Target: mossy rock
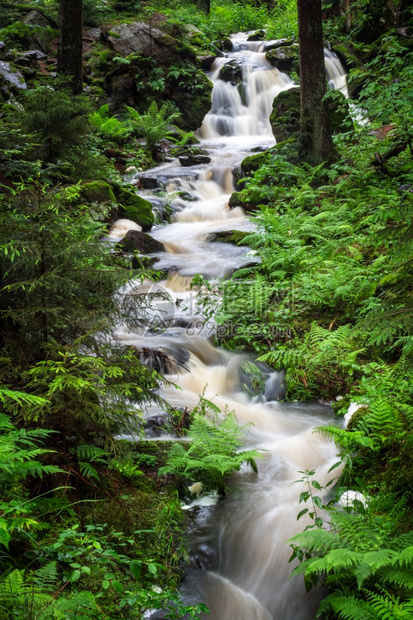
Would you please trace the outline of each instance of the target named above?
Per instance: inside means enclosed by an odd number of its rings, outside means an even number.
[[[270,64],[282,72],[286,73],[290,73],[293,71],[299,72],[299,49],[297,45],[293,45],[291,46],[279,47],[271,50],[266,53],[266,58]]]
[[[196,89],[192,91],[186,90],[182,88],[174,89],[171,95],[172,101],[177,105],[182,116],[179,122],[179,127],[185,131],[192,131],[200,127],[204,118],[211,108],[211,97],[213,85],[206,75],[199,69],[196,74]]]
[[[274,154],[276,148],[272,148],[267,150],[260,153],[248,156],[242,160],[241,165],[241,169],[245,176],[249,176],[256,171],[261,167],[269,162]]]
[[[87,182],[82,184],[80,190],[80,194],[83,199],[89,203],[102,203],[109,202],[116,203],[116,198],[111,186],[107,182],[99,180]]]
[[[213,234],[211,241],[214,242],[228,243],[238,245],[248,245],[245,243],[245,239],[250,233],[243,231],[234,230],[232,231],[224,231],[217,233]]]
[[[260,192],[256,189],[245,189],[241,191],[233,193],[230,198],[229,203],[230,208],[238,207],[242,207],[246,212],[253,212],[257,211],[260,205],[268,204],[268,199],[262,196]]]
[[[145,255],[165,251],[163,244],[146,233],[133,230],[129,230],[125,236],[117,245],[125,252],[138,252]]]
[[[260,41],[264,39],[265,37],[265,30],[259,30],[252,33],[247,37],[247,41]]]
[[[143,231],[149,231],[154,223],[154,215],[152,211],[152,206],[150,202],[139,196],[133,191],[127,189],[121,186],[114,185],[113,187],[118,207],[119,217],[131,220],[141,226]]]
[[[275,98],[273,104],[273,109],[270,118],[270,122],[274,136],[278,142],[289,140],[291,138],[298,138],[300,127],[300,88],[296,87],[279,93]],[[352,122],[344,95],[338,91],[330,91],[328,105],[331,130],[334,134],[347,129],[347,125]]]
[[[273,109],[270,116],[270,122],[274,136],[278,142],[284,141],[290,137],[298,135],[300,120],[300,88],[292,88],[278,94],[275,98],[273,104]]]

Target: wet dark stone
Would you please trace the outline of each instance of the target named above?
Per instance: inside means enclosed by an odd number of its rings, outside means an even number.
[[[206,542],[200,542],[196,549],[191,551],[190,559],[191,565],[199,569],[204,570],[211,570],[216,566],[217,562],[217,552],[211,545]]]
[[[139,188],[148,189],[154,189],[160,187],[161,187],[161,183],[158,181],[160,180],[155,177],[145,176],[142,175],[139,179],[137,184]]]
[[[143,254],[148,254],[165,251],[164,245],[146,233],[133,230],[129,230],[123,239],[118,243],[118,247],[127,252],[137,251]]]
[[[209,156],[203,155],[187,155],[185,156],[181,156],[180,155],[179,160],[182,166],[187,167],[203,164],[207,164],[211,162],[211,158]]]
[[[291,72],[294,68],[298,68],[298,59],[299,53],[298,46],[289,46],[287,47],[281,47],[271,50],[266,53],[266,58],[271,64],[273,66],[282,72],[287,73]]]
[[[280,48],[281,47],[285,47],[290,46],[294,43],[292,39],[276,39],[278,40],[274,40],[266,42],[264,48],[266,52],[271,50]]]
[[[232,82],[236,83],[238,82],[242,82],[242,65],[239,61],[235,59],[223,65],[219,73],[219,79],[228,82]]]
[[[260,41],[264,39],[265,35],[265,31],[263,30],[259,30],[254,32],[247,37],[247,41]]]

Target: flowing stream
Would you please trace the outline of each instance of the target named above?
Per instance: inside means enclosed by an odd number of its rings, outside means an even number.
[[[151,235],[164,244],[165,252],[156,253],[156,267],[169,275],[159,283],[130,284],[125,293],[138,295],[159,291],[166,293],[147,312],[147,325],[138,330],[126,322],[117,333],[121,342],[141,348],[161,351],[174,361],[166,377],[181,389],[170,386],[163,388],[161,395],[174,407],[194,407],[203,391],[223,411],[234,411],[239,424],[251,423],[246,446],[265,450],[258,476],[246,468],[232,476],[230,496],[214,505],[202,497],[193,504],[203,504],[194,522],[190,551],[191,565],[182,591],[187,602],[203,602],[210,608],[210,620],[310,620],[314,618],[319,593],[306,594],[302,578],[288,579],[293,566],[287,562],[292,550],[285,541],[305,526],[304,518],[297,523],[296,516],[302,507],[297,502],[304,485],[295,483],[300,471],[316,468],[318,481],[322,484],[327,480],[327,473],[335,458],[335,447],[311,430],[331,418],[330,408],[320,404],[279,403],[276,399],[281,392],[282,374],[267,372],[265,394],[253,398],[242,390],[242,368],[247,356],[223,351],[213,346],[216,327],[213,320],[205,322],[189,282],[198,273],[213,281],[257,260],[247,248],[214,241],[213,236],[221,231],[252,230],[254,225],[240,208],[230,209],[227,202],[234,189],[232,171],[247,155],[275,144],[269,122],[273,99],[282,90],[295,87],[290,78],[267,63],[262,42],[247,42],[245,34],[233,36],[233,51],[216,60],[209,75],[214,84],[211,109],[198,133],[202,148],[208,152],[210,163],[183,167],[176,159],[144,174],[158,187],[139,192],[157,206],[166,198],[159,191],[168,192],[174,223],[153,228]],[[326,67],[330,81],[339,89],[345,88],[344,71],[335,55],[326,53]],[[230,63],[242,78],[237,84],[220,79],[223,65]],[[154,406],[147,417],[160,414]]]

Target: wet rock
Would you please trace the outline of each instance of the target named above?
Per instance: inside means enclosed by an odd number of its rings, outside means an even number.
[[[247,41],[260,41],[264,39],[265,37],[265,31],[263,30],[259,30],[252,33],[247,37]]]
[[[0,51],[4,49],[6,48],[4,47],[6,47],[4,42],[2,41],[0,41]]]
[[[245,185],[244,179],[245,175],[242,170],[240,166],[238,166],[233,169],[233,181],[236,192],[237,191],[244,189]]]
[[[270,118],[271,127],[275,138],[279,142],[298,136],[300,120],[300,88],[292,88],[288,90],[283,91],[276,96],[273,103],[273,109]]]
[[[170,417],[168,413],[161,413],[150,416],[146,419],[143,426],[145,433],[146,437],[158,437],[168,432],[168,427],[170,427],[171,423]]]
[[[141,175],[138,180],[137,185],[139,187],[143,189],[154,189],[162,187],[162,185],[160,181],[155,177],[148,176],[144,175]]]
[[[206,155],[201,155],[197,154],[197,155],[188,154],[188,155],[178,157],[182,166],[187,167],[203,164],[207,164],[211,162],[211,158]]]
[[[299,58],[299,50],[297,45],[292,45],[294,46],[280,47],[271,50],[266,53],[266,58],[271,65],[280,71],[285,73],[289,73],[294,70],[298,70]]]
[[[148,234],[134,230],[129,230],[123,239],[118,244],[119,248],[126,252],[138,251],[142,254],[151,254],[157,252],[161,252],[165,251],[164,245],[152,237]]]
[[[288,47],[293,45],[294,41],[291,39],[276,39],[278,40],[273,40],[269,41],[264,44],[264,50],[265,52],[282,47]]]
[[[231,60],[231,61],[223,65],[219,73],[219,79],[228,82],[232,82],[236,83],[238,82],[242,82],[242,65],[240,61],[236,60]]]
[[[39,49],[46,54],[50,51],[51,45],[55,35],[53,28],[55,25],[42,14],[38,10],[34,9],[27,14],[21,21],[25,24],[33,26],[32,32],[28,38],[29,40],[29,45],[30,49]]]
[[[224,37],[224,38],[215,42],[216,47],[221,51],[225,52],[226,51],[231,51],[233,47],[231,39],[228,37]]]
[[[230,208],[241,207],[247,212],[253,212],[257,211],[260,205],[268,204],[268,199],[262,196],[261,193],[255,190],[246,189],[239,192],[234,192],[231,196],[228,204]]]
[[[209,544],[205,542],[200,542],[195,549],[191,550],[190,559],[191,565],[199,569],[204,570],[210,570],[217,566],[217,553],[215,549]]]
[[[197,57],[202,69],[205,71],[209,71],[211,69],[212,65],[216,58],[216,55],[213,55],[207,54],[205,55],[198,55]]]
[[[247,95],[246,86],[244,82],[239,82],[237,85],[237,89],[241,99],[241,101],[243,105],[247,105]]]
[[[4,61],[0,61],[0,88],[5,91],[14,90],[24,90],[28,88],[23,77],[21,73],[17,70],[8,62]]]
[[[243,231],[234,230],[230,231],[224,231],[212,234],[209,241],[216,242],[229,243],[237,245],[245,245],[244,240],[250,233]]]

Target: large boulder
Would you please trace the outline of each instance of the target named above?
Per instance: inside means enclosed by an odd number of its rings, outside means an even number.
[[[274,98],[273,107],[270,117],[270,123],[275,139],[279,142],[289,139],[298,135],[300,120],[300,88],[293,88],[281,92]]]
[[[104,181],[100,180],[95,180],[97,181],[92,181],[83,183],[80,188],[80,194],[83,199],[88,203],[111,203],[116,204],[116,198],[111,186],[111,185]]]
[[[163,31],[166,25],[162,23],[150,24],[143,22],[135,22],[131,24],[120,24],[111,30],[107,41],[111,53],[117,56],[128,57],[128,63],[110,63],[110,56],[106,51],[100,55],[99,70],[105,72],[105,87],[108,93],[112,112],[121,111],[125,104],[135,108],[141,113],[145,112],[145,102],[155,99],[160,102],[165,101],[173,103],[181,111],[180,128],[187,132],[194,130],[201,126],[204,116],[210,111],[212,84],[200,67],[210,65],[213,59],[211,55],[201,58],[197,57],[197,51],[189,42],[188,34],[181,40]]]
[[[152,56],[161,64],[165,64],[169,62],[174,58],[180,58],[181,51],[192,60],[196,62],[196,55],[190,46],[187,46],[170,36],[158,28],[150,24],[143,22],[136,22],[129,24],[121,24],[111,29],[108,39],[108,46],[112,49],[119,55],[125,57],[135,52],[147,57]]]
[[[271,49],[266,52],[266,58],[271,64],[275,68],[284,73],[290,73],[294,71],[298,72],[299,64],[299,50],[298,45],[294,45],[288,46],[281,46]]]
[[[31,27],[31,32],[28,36],[28,45],[30,49],[38,49],[47,54],[50,50],[52,42],[55,36],[55,32],[52,23],[41,13],[38,10],[34,9],[27,14],[21,21],[25,24]]]
[[[129,230],[123,239],[119,242],[118,246],[125,252],[132,252],[137,251],[140,253],[145,255],[165,251],[163,244],[156,240],[148,234],[134,230]]]
[[[276,96],[273,103],[273,109],[270,118],[270,122],[274,136],[278,143],[293,138],[297,138],[299,134],[300,124],[300,87],[295,87],[288,90],[283,91]],[[344,126],[352,122],[347,102],[343,94],[339,90],[331,92],[328,103],[330,123],[332,133],[339,133],[344,130]]]
[[[27,89],[27,86],[22,74],[16,69],[8,62],[4,61],[0,61],[0,93],[4,99],[8,99],[11,93],[17,94],[18,91]]]
[[[149,231],[154,223],[154,216],[151,203],[143,198],[137,195],[133,190],[129,190],[121,186],[114,184],[113,187],[118,207],[119,217],[128,219],[140,225],[143,231]]]
[[[237,59],[234,59],[226,63],[222,66],[219,73],[219,79],[224,80],[222,81],[237,83],[242,82],[243,77],[242,72],[243,66],[241,61]]]
[[[126,188],[116,183],[110,183],[100,180],[83,183],[80,188],[80,195],[82,199],[88,203],[92,203],[113,205],[107,219],[108,223],[113,223],[118,217],[129,220],[139,225],[144,231],[148,231],[152,227],[154,220],[151,203],[137,195],[133,189]]]
[[[211,95],[213,86],[212,83],[202,70],[197,70],[194,82],[188,82],[182,80],[176,84],[173,82],[169,83],[169,87],[165,94],[178,106],[182,116],[178,123],[181,129],[188,131],[192,131],[198,129],[201,125],[204,118],[211,108]]]

